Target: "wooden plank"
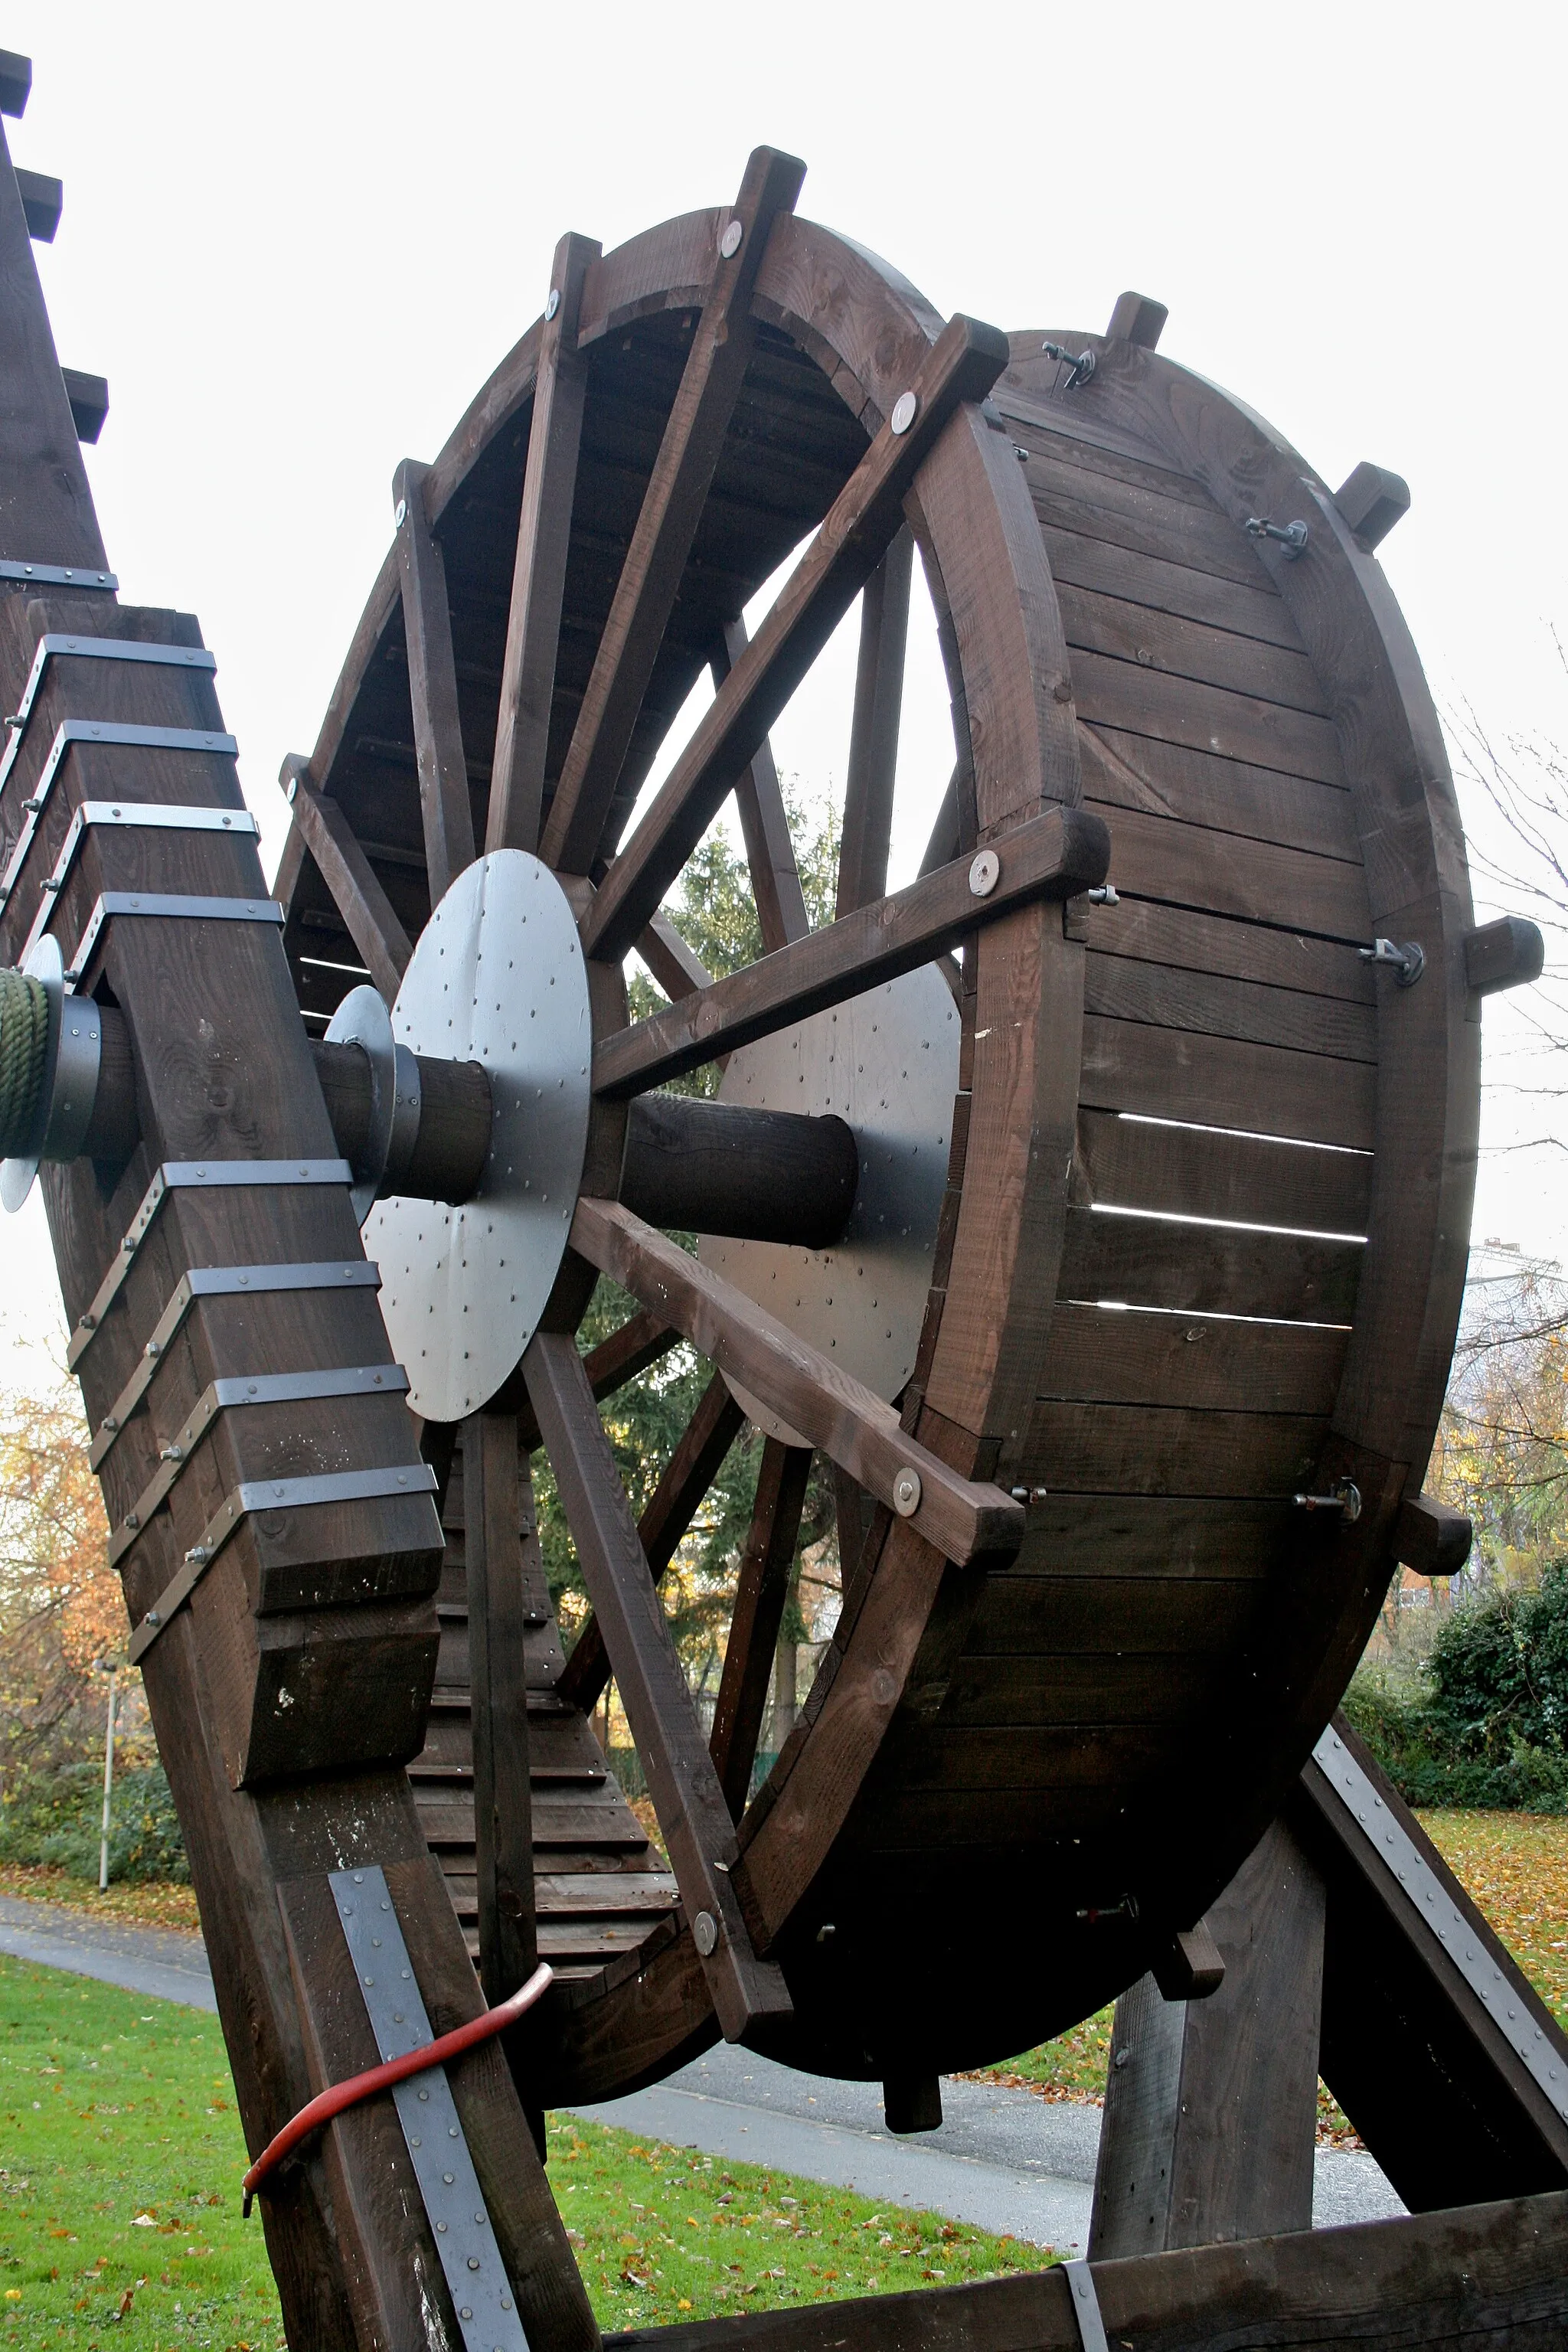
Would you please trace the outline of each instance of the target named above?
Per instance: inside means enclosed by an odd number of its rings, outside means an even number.
[[[677,1444],[638,1523],[637,1536],[656,1582],[664,1575],[741,1429],[745,1416],[721,1375],[715,1374]],[[610,1678],[611,1665],[604,1633],[592,1613],[584,1622],[556,1687],[563,1702],[591,1713]]]
[[[1075,698],[1079,716],[1092,724],[1105,724],[1163,741],[1205,751],[1331,785],[1344,785],[1346,778],[1337,734],[1331,720],[1286,708],[1265,698],[1204,685],[1077,648],[1071,657]]]
[[[810,928],[775,762],[766,736],[735,784],[735,794],[764,950],[768,954],[805,934]],[[738,619],[725,627],[721,652],[711,663],[715,687],[721,687],[749,642],[743,619]]]
[[[1275,1046],[1156,1028],[1131,1021],[1085,1016],[1081,1099],[1086,1105],[1368,1150],[1375,1136],[1376,1080],[1373,1067]]]
[[[104,569],[106,559],[80,448],[34,259],[25,211],[4,134],[0,131],[0,306],[7,330],[0,343],[0,412],[8,420],[4,447],[0,452],[0,513],[5,518],[0,553],[14,560]]]
[[[892,821],[913,556],[913,535],[907,525],[895,537],[862,591],[862,619],[847,764],[836,908],[838,919],[885,897]]]
[[[1343,940],[1321,937],[1225,913],[1213,914],[1156,899],[1122,897],[1115,907],[1095,907],[1089,919],[1089,937],[1098,950],[1272,986],[1290,986],[1312,995],[1371,1008],[1377,1003],[1377,977]],[[1253,845],[1210,835],[1217,880],[1223,867],[1246,863]],[[1192,845],[1188,827],[1171,829],[1188,837],[1172,845],[1182,853]],[[1244,873],[1230,886],[1239,893],[1249,886]],[[1114,828],[1129,821],[1111,814]]]
[[[1064,630],[1076,664],[1085,652],[1161,675],[1242,695],[1264,703],[1331,720],[1327,694],[1305,654],[1205,623],[1058,582]],[[1108,682],[1104,699],[1110,700],[1113,689]]]
[[[1209,1653],[1190,1646],[1169,1651],[1125,1649],[1071,1655],[975,1656],[968,1650],[954,1674],[942,1706],[942,1725],[961,1728],[1010,1727],[1020,1733],[1102,1721],[1143,1726],[1184,1727],[1211,1708],[1226,1705],[1231,1665],[1216,1646]]]
[[[520,1452],[516,1415],[482,1412],[465,1421],[463,1441],[473,1770],[472,1827],[476,1847],[481,1979],[490,2006],[516,1992],[537,1963],[526,1673],[525,1541],[538,1554],[527,1455]]]
[[[1190,1033],[1279,1046],[1335,1060],[1373,1065],[1377,1056],[1375,1008],[1269,985],[1090,951],[1085,965],[1085,1013]]]
[[[1148,814],[1359,864],[1361,856],[1352,797],[1345,790],[1106,726],[1079,721],[1079,746],[1086,799],[1102,807],[1141,809]]]
[[[586,1356],[585,1366],[595,1402],[601,1402],[640,1375],[680,1343],[680,1336],[666,1320],[640,1309]],[[524,1403],[519,1413],[520,1447],[525,1454],[542,1443],[530,1411]]]
[[[552,867],[586,874],[598,853],[604,830],[755,341],[750,300],[774,219],[792,210],[805,170],[798,159],[761,147],[751,155],[736,202],[720,231],[711,279],[595,659],[544,834],[542,852]],[[738,226],[742,236],[728,254],[724,248]],[[644,912],[644,922],[658,902],[661,890]]]
[[[586,953],[612,960],[632,944],[859,589],[902,524],[904,497],[957,409],[985,395],[1003,362],[1005,346],[994,331],[960,317],[944,329],[910,388],[917,402],[916,416],[901,435],[884,425],[833,505],[752,640],[731,671],[637,831],[614,862],[582,926]]]
[[[1110,845],[1100,820],[1078,809],[1051,808],[1016,828],[995,846],[1000,875],[987,895],[977,896],[971,883],[971,861],[962,858],[888,898],[808,935],[678,1003],[599,1042],[593,1063],[595,1093],[612,1100],[639,1093],[930,961],[955,940],[1038,900],[1070,897],[1102,879]]]
[[[1277,1821],[1205,1918],[1225,1964],[1224,1980],[1206,1999],[1166,2001],[1150,1975],[1119,2000],[1111,2036],[1120,2059],[1108,2079],[1089,2244],[1090,2261],[1161,2253],[1172,2249],[1311,2230],[1325,1906],[1324,1881],[1289,1830]]]
[[[1050,1492],[1163,1493],[1269,1498],[1287,1496],[1308,1483],[1323,1444],[1324,1425],[1321,1416],[1048,1401],[1037,1403],[1030,1425],[1030,1462]]]
[[[1300,1144],[1086,1108],[1079,1113],[1072,1196],[1081,1206],[1101,1204],[1348,1235],[1364,1234],[1373,1162],[1369,1154]]]
[[[637,950],[656,982],[673,1003],[710,984],[711,976],[669,918],[656,912],[637,942]]]
[[[539,841],[566,570],[588,369],[577,348],[582,292],[587,270],[602,251],[597,242],[568,232],[557,247],[550,277],[554,312],[544,319],[540,342],[499,704],[486,832],[486,850],[510,846],[533,852]]]
[[[811,1470],[812,1450],[791,1448],[770,1437],[764,1444],[750,1527],[742,1556],[710,1743],[714,1766],[732,1817],[739,1821],[747,1801],[775,1649],[788,1592],[796,1539]]]
[[[1240,1410],[1258,1413],[1326,1415],[1332,1408],[1348,1334],[1307,1324],[1247,1323],[1155,1312],[1106,1310],[1063,1302],[1055,1315],[1041,1381],[1041,1401],[1103,1402],[1125,1405]]]
[[[1021,1507],[995,1487],[962,1478],[906,1433],[891,1407],[682,1250],[614,1202],[582,1199],[571,1229],[573,1247],[680,1327],[700,1352],[760,1399],[889,1508],[895,1507],[895,1484],[909,1472],[916,1474],[916,1507],[900,1515],[947,1559],[962,1563],[987,1555],[1011,1556],[1022,1538]]]
[[[1080,1302],[1343,1325],[1351,1322],[1364,1253],[1359,1244],[1131,1215],[1110,1214],[1075,1207],[1068,1212],[1059,1281],[1059,1297]]]
[[[706,1914],[716,1939],[703,1957],[709,1990],[727,2039],[770,2021],[786,2022],[793,2010],[781,1971],[756,1958],[731,1876],[738,1857],[733,1828],[573,1335],[540,1333],[522,1359],[531,1398],[542,1430],[589,1594],[606,1635],[612,1664],[689,1920]]]
[[[316,863],[376,988],[389,1004],[394,1002],[412,952],[411,943],[339,803],[315,790],[307,762],[298,755],[288,756],[279,776],[292,810],[296,832]]]
[[[1113,1660],[1123,1654],[1226,1656],[1258,1626],[1266,1605],[1271,1555],[1284,1527],[1287,1506],[1230,1500],[1071,1496],[1060,1507],[1103,1531],[1126,1526],[1141,1513],[1148,1524],[1132,1528],[1140,1551],[1131,1562],[1111,1558],[1102,1574],[1085,1562],[1068,1535],[1037,1555],[1052,1561],[1048,1572],[1026,1573],[1019,1567],[991,1581],[973,1622],[954,1685],[961,1684],[973,1662],[1000,1659],[1026,1680],[1034,1668],[1079,1657]],[[1177,1564],[1162,1563],[1154,1549],[1162,1536],[1173,1538],[1182,1549]],[[1076,1572],[1062,1572],[1055,1563],[1063,1558],[1078,1561]]]
[[[396,535],[415,741],[431,906],[435,908],[458,874],[474,860],[475,836],[462,736],[444,561],[430,527],[426,502],[427,467],[405,459],[395,474],[394,496],[398,521]]]
[[[1131,550],[1085,531],[1061,529],[1043,522],[1042,534],[1053,577],[1059,583],[1184,618],[1300,654],[1301,638],[1283,600],[1259,570],[1247,583],[1195,565]]]
[[[1115,887],[1144,898],[1277,927],[1281,931],[1319,931],[1353,945],[1366,942],[1369,925],[1364,877],[1353,865],[1175,823],[1140,811],[1127,810],[1115,819]]]
[[[1027,467],[1028,486],[1041,526],[1071,530],[1117,544],[1138,555],[1150,555],[1254,587],[1268,578],[1254,549],[1238,526],[1213,509],[1195,506],[1188,497],[1170,495],[1063,461],[1036,440]],[[1031,437],[1026,427],[1019,437],[1027,446]]]

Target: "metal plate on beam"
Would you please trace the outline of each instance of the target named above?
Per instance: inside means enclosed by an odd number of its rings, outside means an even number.
[[[937,967],[931,964],[731,1055],[719,1098],[752,1108],[840,1116],[854,1130],[860,1158],[856,1204],[843,1236],[825,1252],[707,1235],[700,1240],[698,1258],[886,1401],[895,1399],[913,1371],[932,1271],[959,1072],[960,1021],[951,991]],[[770,1436],[795,1446],[805,1442],[758,1400],[730,1383],[752,1422]]]
[[[481,1063],[490,1077],[494,1112],[489,1159],[477,1195],[460,1208],[396,1196],[378,1202],[364,1222],[364,1246],[383,1266],[383,1310],[395,1351],[409,1373],[411,1409],[426,1418],[450,1422],[482,1407],[511,1373],[533,1334],[564,1254],[584,1159],[590,1101],[591,1023],[585,967],[570,905],[551,870],[530,854],[508,848],[476,860],[454,882],[419,938],[392,1013],[395,1037],[416,1055]]]

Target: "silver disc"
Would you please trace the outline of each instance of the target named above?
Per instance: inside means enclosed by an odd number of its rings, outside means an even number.
[[[382,1267],[382,1308],[395,1349],[410,1380],[410,1407],[426,1418],[448,1422],[482,1407],[508,1378],[532,1336],[563,1256],[584,1164],[590,1101],[591,1024],[585,968],[571,908],[551,870],[527,853],[503,849],[475,861],[453,883],[420,937],[392,1011],[395,1037],[418,1055],[480,1062],[490,1076],[495,1112],[489,1164],[476,1197],[461,1208],[398,1197],[376,1203],[364,1224],[365,1250]]]
[[[859,1150],[856,1205],[843,1237],[826,1251],[707,1236],[700,1242],[699,1258],[887,1402],[897,1396],[913,1371],[931,1276],[949,1151],[959,1066],[960,1021],[951,991],[935,965],[928,965],[731,1055],[721,1089],[721,1099],[756,1108],[840,1116],[852,1128]],[[755,1398],[731,1383],[750,1419],[767,1434],[798,1446],[804,1441]]]

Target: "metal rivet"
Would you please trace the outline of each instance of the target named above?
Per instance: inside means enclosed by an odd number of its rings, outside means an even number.
[[[922,1489],[920,1475],[912,1467],[904,1467],[898,1475],[893,1483],[892,1497],[894,1509],[900,1517],[911,1517],[920,1509]]]
[[[710,1956],[716,1948],[718,1940],[718,1925],[710,1912],[703,1910],[697,1914],[693,1923],[693,1939],[700,1955],[704,1958]]]
[[[395,530],[402,530],[406,518],[407,510],[406,500],[399,499],[395,509]]]
[[[979,852],[972,862],[968,877],[971,894],[978,898],[988,897],[995,887],[1000,876],[1000,861],[995,850],[985,849]]]
[[[720,242],[720,253],[724,259],[732,258],[739,250],[742,242],[744,232],[743,224],[740,219],[732,217],[724,227]]]
[[[918,395],[912,391],[905,391],[895,402],[889,420],[890,430],[896,436],[902,436],[914,422],[919,407]]]
[[[544,317],[547,322],[554,320],[560,307],[560,293],[558,289],[552,288],[548,293],[544,308]]]

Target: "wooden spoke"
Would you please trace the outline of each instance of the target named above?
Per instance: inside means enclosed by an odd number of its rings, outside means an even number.
[[[897,1510],[900,1496],[915,1531],[960,1565],[984,1556],[999,1560],[1016,1556],[1024,1533],[1023,1507],[994,1486],[964,1480],[902,1429],[894,1410],[735,1288],[615,1202],[580,1199],[571,1229],[574,1248],[677,1325],[699,1350],[851,1475],[878,1500]]]
[[[940,803],[918,871],[922,877],[955,859],[960,854],[961,837],[958,797],[961,770],[955,766]]]
[[[805,171],[799,160],[761,147],[751,156],[735,205],[721,228],[714,274],[617,585],[544,834],[542,855],[556,868],[585,874],[596,856],[635,725],[643,703],[755,340],[750,299],[774,218],[792,209]],[[736,223],[742,232],[733,254],[722,249]]]
[[[731,1816],[738,1821],[745,1807],[765,1706],[770,1675],[788,1591],[790,1573],[813,1460],[811,1448],[791,1448],[770,1437],[764,1445],[752,1521],[742,1565],[710,1748]]]
[[[524,1380],[544,1437],[585,1583],[606,1635],[609,1654],[721,2029],[731,2041],[763,2022],[784,2024],[793,2011],[781,1970],[755,1956],[735,1882],[740,1864],[734,1830],[574,1336],[541,1332],[523,1357]]]
[[[595,1399],[598,1402],[623,1387],[680,1343],[680,1334],[663,1318],[643,1311],[637,1313],[585,1357],[585,1368]],[[519,1445],[525,1455],[543,1442],[530,1410],[524,1402],[519,1415]]]
[[[861,631],[847,772],[836,914],[841,919],[886,893],[911,581],[913,538],[907,525],[897,535],[863,590]]]
[[[654,1580],[661,1579],[700,1506],[745,1419],[721,1375],[714,1375],[638,1521],[637,1534]],[[602,1694],[612,1672],[604,1637],[595,1616],[590,1615],[584,1624],[557,1685],[564,1701],[590,1713]]]
[[[431,905],[437,905],[457,875],[474,860],[475,841],[461,730],[444,562],[430,529],[423,491],[429,467],[406,459],[395,470],[394,487],[406,651]]]
[[[522,1528],[525,1511],[531,1531],[526,1541],[537,1551],[527,1457],[520,1453],[516,1415],[480,1412],[463,1423],[463,1465],[480,1977],[491,2006],[516,1991],[537,1964],[525,1651],[527,1618]]]
[[[576,348],[584,278],[601,249],[597,242],[569,233],[557,247],[550,282],[555,310],[543,323],[533,401],[499,709],[486,836],[487,851],[511,846],[532,852],[538,845],[564,584],[588,371]]]
[[[634,941],[852,601],[903,523],[903,499],[955,408],[985,396],[1009,356],[1005,337],[963,316],[952,320],[927,355],[910,391],[917,402],[914,417],[901,435],[884,425],[834,504],[752,641],[743,652],[632,839],[615,861],[581,925],[587,952],[613,961]]]
[[[810,928],[772,747],[765,737],[736,783],[735,794],[765,953],[770,952],[805,934]],[[715,687],[721,687],[749,642],[743,619],[737,619],[725,628],[721,651],[711,663]]]
[[[711,976],[669,919],[657,913],[637,942],[637,950],[647,965],[654,979],[674,1003],[710,984]]]
[[[293,813],[295,829],[318,867],[376,988],[389,1004],[393,1003],[412,952],[412,946],[339,803],[315,790],[305,758],[291,754],[284,761],[279,775]]]
[[[978,896],[972,860],[963,858],[603,1040],[595,1053],[594,1081],[597,1094],[614,1100],[641,1092],[931,960],[963,936],[1037,899],[1069,898],[1103,881],[1110,856],[1110,835],[1101,819],[1086,810],[1055,807],[1020,825],[992,851],[998,871]]]

